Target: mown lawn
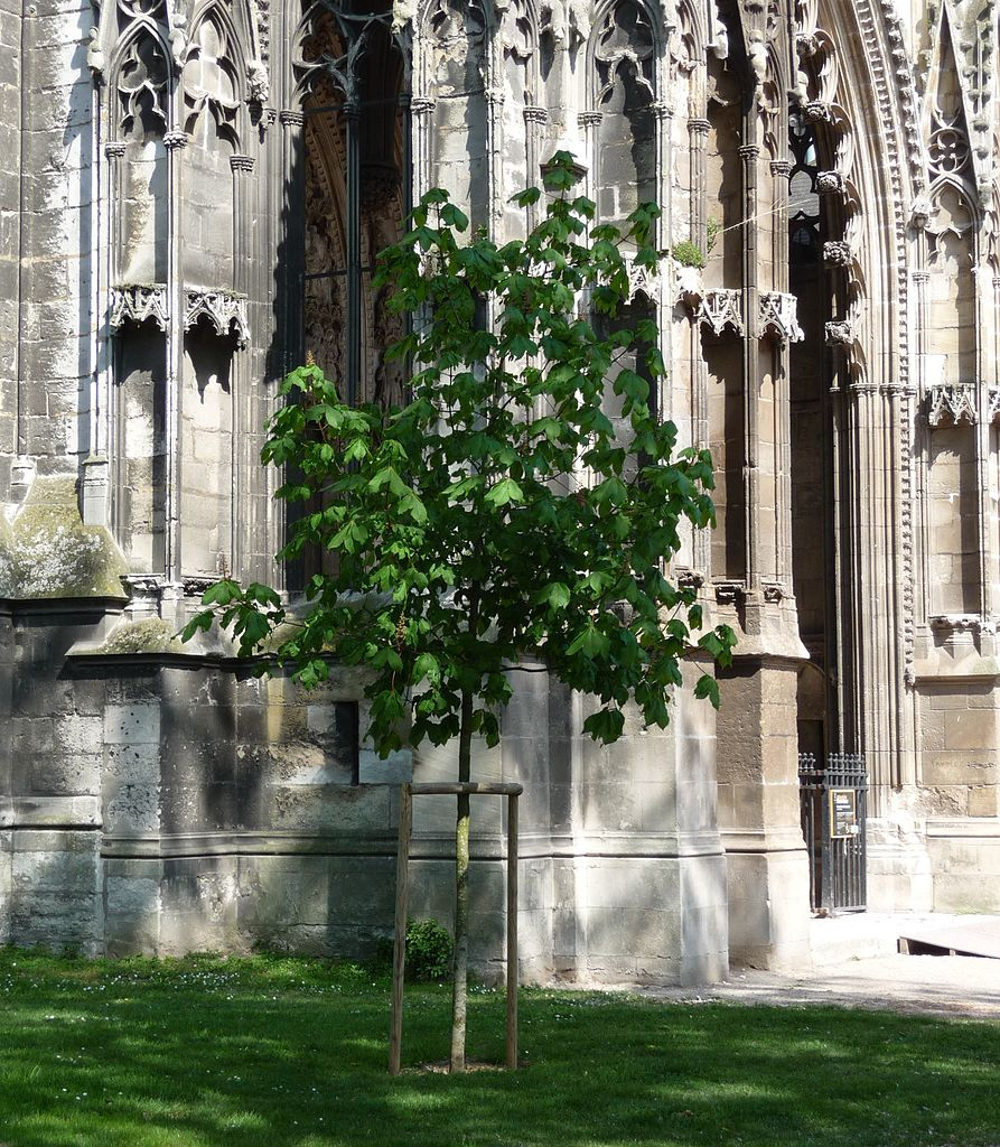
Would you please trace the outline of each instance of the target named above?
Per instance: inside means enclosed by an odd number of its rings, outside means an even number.
[[[0,1144],[20,1147],[118,1147],[400,1144],[432,1147],[616,1147],[620,1144],[869,1147],[927,1144],[979,1147],[1000,1146],[1000,1025],[820,1008],[785,1009],[652,1002],[614,995],[524,992],[521,1003],[524,1069],[516,1073],[482,1071],[460,1078],[418,1069],[447,1055],[448,996],[444,988],[408,988],[404,1058],[409,1070],[396,1080],[386,1076],[389,982],[353,967],[277,958],[96,962],[53,958],[6,950],[0,958]],[[503,995],[480,991],[470,1002],[470,1057],[500,1062],[503,1051]]]

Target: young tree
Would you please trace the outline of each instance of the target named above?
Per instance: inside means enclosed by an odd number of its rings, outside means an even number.
[[[681,522],[704,528],[713,522],[711,458],[705,450],[676,451],[676,429],[651,411],[649,381],[665,374],[652,320],[626,321],[630,258],[654,275],[659,260],[651,241],[658,208],[644,205],[629,217],[627,233],[594,222],[595,204],[576,193],[573,157],[560,152],[545,170],[545,217],[527,237],[498,246],[482,234],[465,240],[468,220],[440,189],[424,196],[402,241],[382,253],[376,284],[393,287],[392,306],[413,316],[412,331],[391,352],[412,364],[407,406],[347,406],[316,364],[299,368],[283,384],[288,401],[272,418],[262,459],[294,475],[277,495],[298,510],[280,557],[291,561],[311,546],[330,553],[332,571],[313,575],[300,608],[289,607],[268,587],[223,580],[204,595],[206,607],[185,629],[186,639],[218,615],[246,655],[255,653],[280,623],[295,623],[272,656],[307,687],[324,680],[331,660],[363,668],[371,707],[370,736],[383,755],[403,744],[458,742],[458,780],[469,781],[473,736],[497,743],[502,709],[512,695],[509,672],[526,657],[540,660],[560,682],[601,699],[583,729],[605,743],[620,737],[626,704],[635,704],[649,725],[667,726],[669,692],[681,684],[680,661],[694,644],[719,660],[727,659],[733,636],[726,628],[704,631],[695,589],[671,583],[666,565],[679,549]],[[464,1070],[465,987],[468,945],[468,797],[459,797],[452,1071]],[[716,682],[704,674],[694,692],[717,703]],[[514,197],[521,209],[538,202],[543,193],[533,188]]]

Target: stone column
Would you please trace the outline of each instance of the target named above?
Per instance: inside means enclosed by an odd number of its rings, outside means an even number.
[[[431,171],[431,132],[432,114],[435,107],[435,100],[422,97],[414,97],[411,101],[410,107],[412,118],[412,163],[413,199],[416,204],[430,187]]]
[[[11,500],[10,479],[14,459],[22,450],[19,429],[19,399],[21,238],[20,231],[28,222],[22,217],[18,224],[5,228],[0,234],[0,501]],[[20,112],[23,66],[21,54],[22,6],[18,0],[0,0],[0,104],[6,111],[0,130],[0,201],[9,209],[20,202],[22,179],[28,175],[21,170],[22,134],[24,125],[20,122]],[[0,923],[0,938],[4,934]]]
[[[727,972],[726,866],[715,817],[714,709],[693,697],[693,681],[707,665],[684,665],[684,686],[677,691],[669,729],[644,729],[636,711],[629,711],[623,738],[610,747],[596,744],[580,731],[594,701],[564,689],[539,671],[518,673],[514,699],[503,716],[503,779],[523,782],[520,849],[522,966],[526,978],[545,981],[554,977],[581,984],[656,983],[696,984],[723,978]]]
[[[540,170],[545,126],[548,121],[548,112],[546,108],[537,106],[525,106],[523,110],[526,135],[526,174],[527,186],[539,186],[541,177]],[[536,225],[539,217],[538,204],[533,204],[528,206],[526,220],[529,233]]]
[[[690,118],[688,124],[690,181],[689,202],[692,234],[698,243],[703,244],[707,255],[707,235],[705,165],[705,155],[710,126],[709,120],[702,118]],[[690,325],[688,341],[690,352],[687,356],[691,373],[692,444],[698,447],[707,446],[710,437],[708,400],[707,367],[701,348],[700,325],[697,318]],[[707,530],[693,531],[692,565],[697,572],[708,572],[711,567],[711,533]]]
[[[777,428],[775,447],[777,514],[775,548],[775,574],[777,583],[790,589],[792,585],[791,474],[791,436],[789,368],[790,356],[787,338],[783,337],[775,353],[775,370],[774,379]],[[774,290],[788,292],[788,227],[787,222],[788,180],[792,164],[787,160],[771,161],[773,217],[777,222],[772,231],[772,243],[774,274]]]
[[[690,211],[692,235],[696,242],[704,246],[707,246],[707,223],[705,209],[705,154],[710,125],[709,120],[702,118],[690,118],[688,122],[690,181]]]
[[[167,308],[169,319],[166,330],[166,406],[165,571],[167,582],[179,584],[183,575],[179,516],[181,485],[180,430],[181,406],[179,389],[183,378],[184,329],[183,317],[186,301],[184,276],[183,239],[181,228],[183,185],[183,151],[189,139],[183,129],[165,132],[163,140],[168,159],[168,244],[167,269]]]
[[[247,496],[254,486],[251,474],[261,466],[255,449],[258,426],[254,425],[254,415],[247,372],[247,353],[234,352],[232,367],[233,380],[232,483],[231,535],[230,539],[231,567],[235,576],[243,576],[247,568],[248,549],[252,555],[258,531],[251,528],[256,522],[256,499]],[[238,294],[249,295],[250,269],[253,247],[250,235],[248,201],[255,160],[250,155],[234,154],[229,157],[233,180],[233,287]],[[257,334],[251,326],[251,339]],[[247,546],[248,529],[252,536]]]
[[[579,127],[584,134],[585,141],[583,151],[586,172],[584,190],[587,197],[595,201],[597,200],[597,182],[599,175],[599,131],[603,116],[601,112],[596,110],[579,113],[578,120]]]
[[[727,854],[730,958],[760,967],[800,967],[809,963],[808,923],[810,918],[808,863],[801,830],[797,762],[797,670],[807,654],[799,638],[794,600],[763,580],[762,536],[778,530],[780,520],[790,517],[790,499],[776,497],[774,507],[761,506],[761,469],[773,444],[763,438],[760,419],[761,333],[758,242],[758,146],[751,142],[738,148],[743,167],[745,237],[743,245],[744,373],[745,420],[746,586],[729,586],[720,600],[719,619],[731,623],[739,637],[732,666],[718,672],[721,701],[718,726],[719,819]],[[775,401],[783,404],[773,423],[787,434],[788,395],[775,381]],[[751,136],[757,122],[748,116],[744,128]],[[779,526],[785,538],[791,533],[789,520]]]
[[[760,452],[759,401],[758,297],[757,222],[757,166],[759,147],[754,143],[738,148],[743,167],[744,200],[743,273],[744,366],[745,471],[744,478],[746,529],[746,567],[747,589],[757,591],[760,582],[759,531],[760,503],[759,461]]]

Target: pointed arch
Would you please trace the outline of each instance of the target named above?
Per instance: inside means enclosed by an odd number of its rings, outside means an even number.
[[[198,6],[192,19],[184,65],[184,126],[189,136],[194,136],[204,113],[213,121],[216,136],[228,143],[232,152],[238,152],[245,134],[244,109],[247,98],[247,45],[240,35],[230,14],[218,0],[208,0]]]

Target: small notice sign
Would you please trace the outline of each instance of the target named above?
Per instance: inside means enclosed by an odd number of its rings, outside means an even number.
[[[830,833],[831,838],[836,839],[850,838],[858,835],[860,831],[857,812],[857,791],[853,789],[829,789]]]

